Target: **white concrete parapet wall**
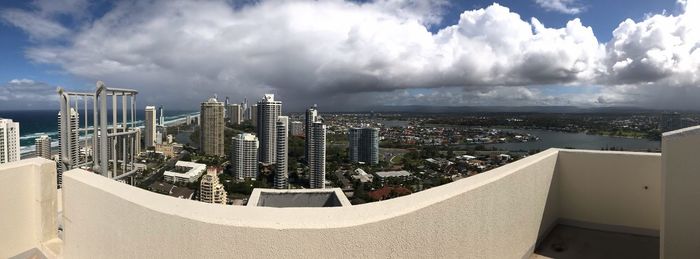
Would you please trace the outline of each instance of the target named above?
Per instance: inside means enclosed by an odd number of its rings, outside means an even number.
[[[54,255],[51,249],[57,247],[46,247],[56,242],[58,232],[57,225],[57,193],[56,162],[41,158],[32,158],[0,165],[0,258],[9,258],[36,248],[50,258]]]
[[[700,126],[697,126],[664,133],[662,139],[662,175],[661,179],[662,187],[662,202],[663,214],[661,220],[661,258],[671,259],[676,258],[700,258]]]
[[[545,222],[553,220],[551,215],[556,215],[559,223],[616,232],[629,233],[659,237],[661,209],[661,188],[660,184],[661,154],[653,153],[602,151],[570,150],[563,149],[559,152],[554,181],[547,207],[549,218],[545,217]]]
[[[440,258],[529,258],[534,248],[557,158],[557,150],[551,149],[479,175],[410,195],[385,201],[346,207],[316,208],[276,208],[215,205],[173,198],[146,191],[78,170],[73,170],[64,174],[64,254],[66,258],[223,258],[282,257],[305,258],[332,258],[343,257],[366,258],[405,257]]]

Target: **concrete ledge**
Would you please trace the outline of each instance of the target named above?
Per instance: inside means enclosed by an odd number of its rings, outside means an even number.
[[[222,258],[234,255],[238,257],[442,257],[519,258],[530,255],[536,239],[557,157],[557,150],[548,150],[488,172],[407,196],[380,202],[344,207],[318,208],[283,208],[228,206],[216,206],[195,201],[176,199],[132,187],[80,170],[70,171],[64,174],[64,194],[65,257],[193,257]],[[233,241],[225,244],[209,240]],[[159,247],[152,244],[168,244]]]

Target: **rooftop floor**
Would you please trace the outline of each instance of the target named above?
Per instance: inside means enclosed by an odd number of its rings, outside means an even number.
[[[560,259],[607,258],[616,258],[654,259],[659,258],[659,238],[655,237],[609,232],[582,228],[564,225],[557,225],[551,232],[542,242],[536,250],[535,253],[541,256]]]

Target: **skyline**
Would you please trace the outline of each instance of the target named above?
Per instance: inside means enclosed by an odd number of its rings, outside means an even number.
[[[700,43],[700,33],[691,27],[699,15],[697,1],[658,1],[634,5],[606,5],[600,1],[546,0],[455,3],[443,1],[335,1],[315,2],[301,1],[217,2],[196,3],[180,1],[98,3],[76,0],[58,7],[53,1],[11,2],[0,8],[0,26],[4,40],[2,50],[10,59],[0,63],[0,110],[51,109],[57,106],[55,90],[57,86],[80,90],[93,90],[95,80],[103,80],[112,85],[140,90],[139,106],[159,104],[193,111],[202,100],[214,95],[231,97],[235,100],[260,96],[267,91],[276,94],[294,112],[316,103],[328,111],[359,110],[380,106],[428,105],[441,106],[531,106],[629,107],[700,110],[700,105],[695,101],[700,95],[700,53],[695,46]]]

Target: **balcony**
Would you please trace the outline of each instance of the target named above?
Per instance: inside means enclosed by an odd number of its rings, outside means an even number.
[[[31,159],[0,166],[0,209],[4,218],[0,222],[0,257],[28,258],[37,255],[52,258],[151,258],[306,257],[332,257],[375,258],[379,257],[478,258],[700,258],[700,247],[696,243],[700,238],[700,161],[697,157],[700,146],[700,126],[663,134],[662,154],[550,149],[491,171],[407,196],[380,202],[351,206],[311,208],[282,208],[251,206],[224,206],[179,199],[146,191],[80,170],[73,170],[64,174],[63,191],[55,191],[55,166],[51,160]]]

